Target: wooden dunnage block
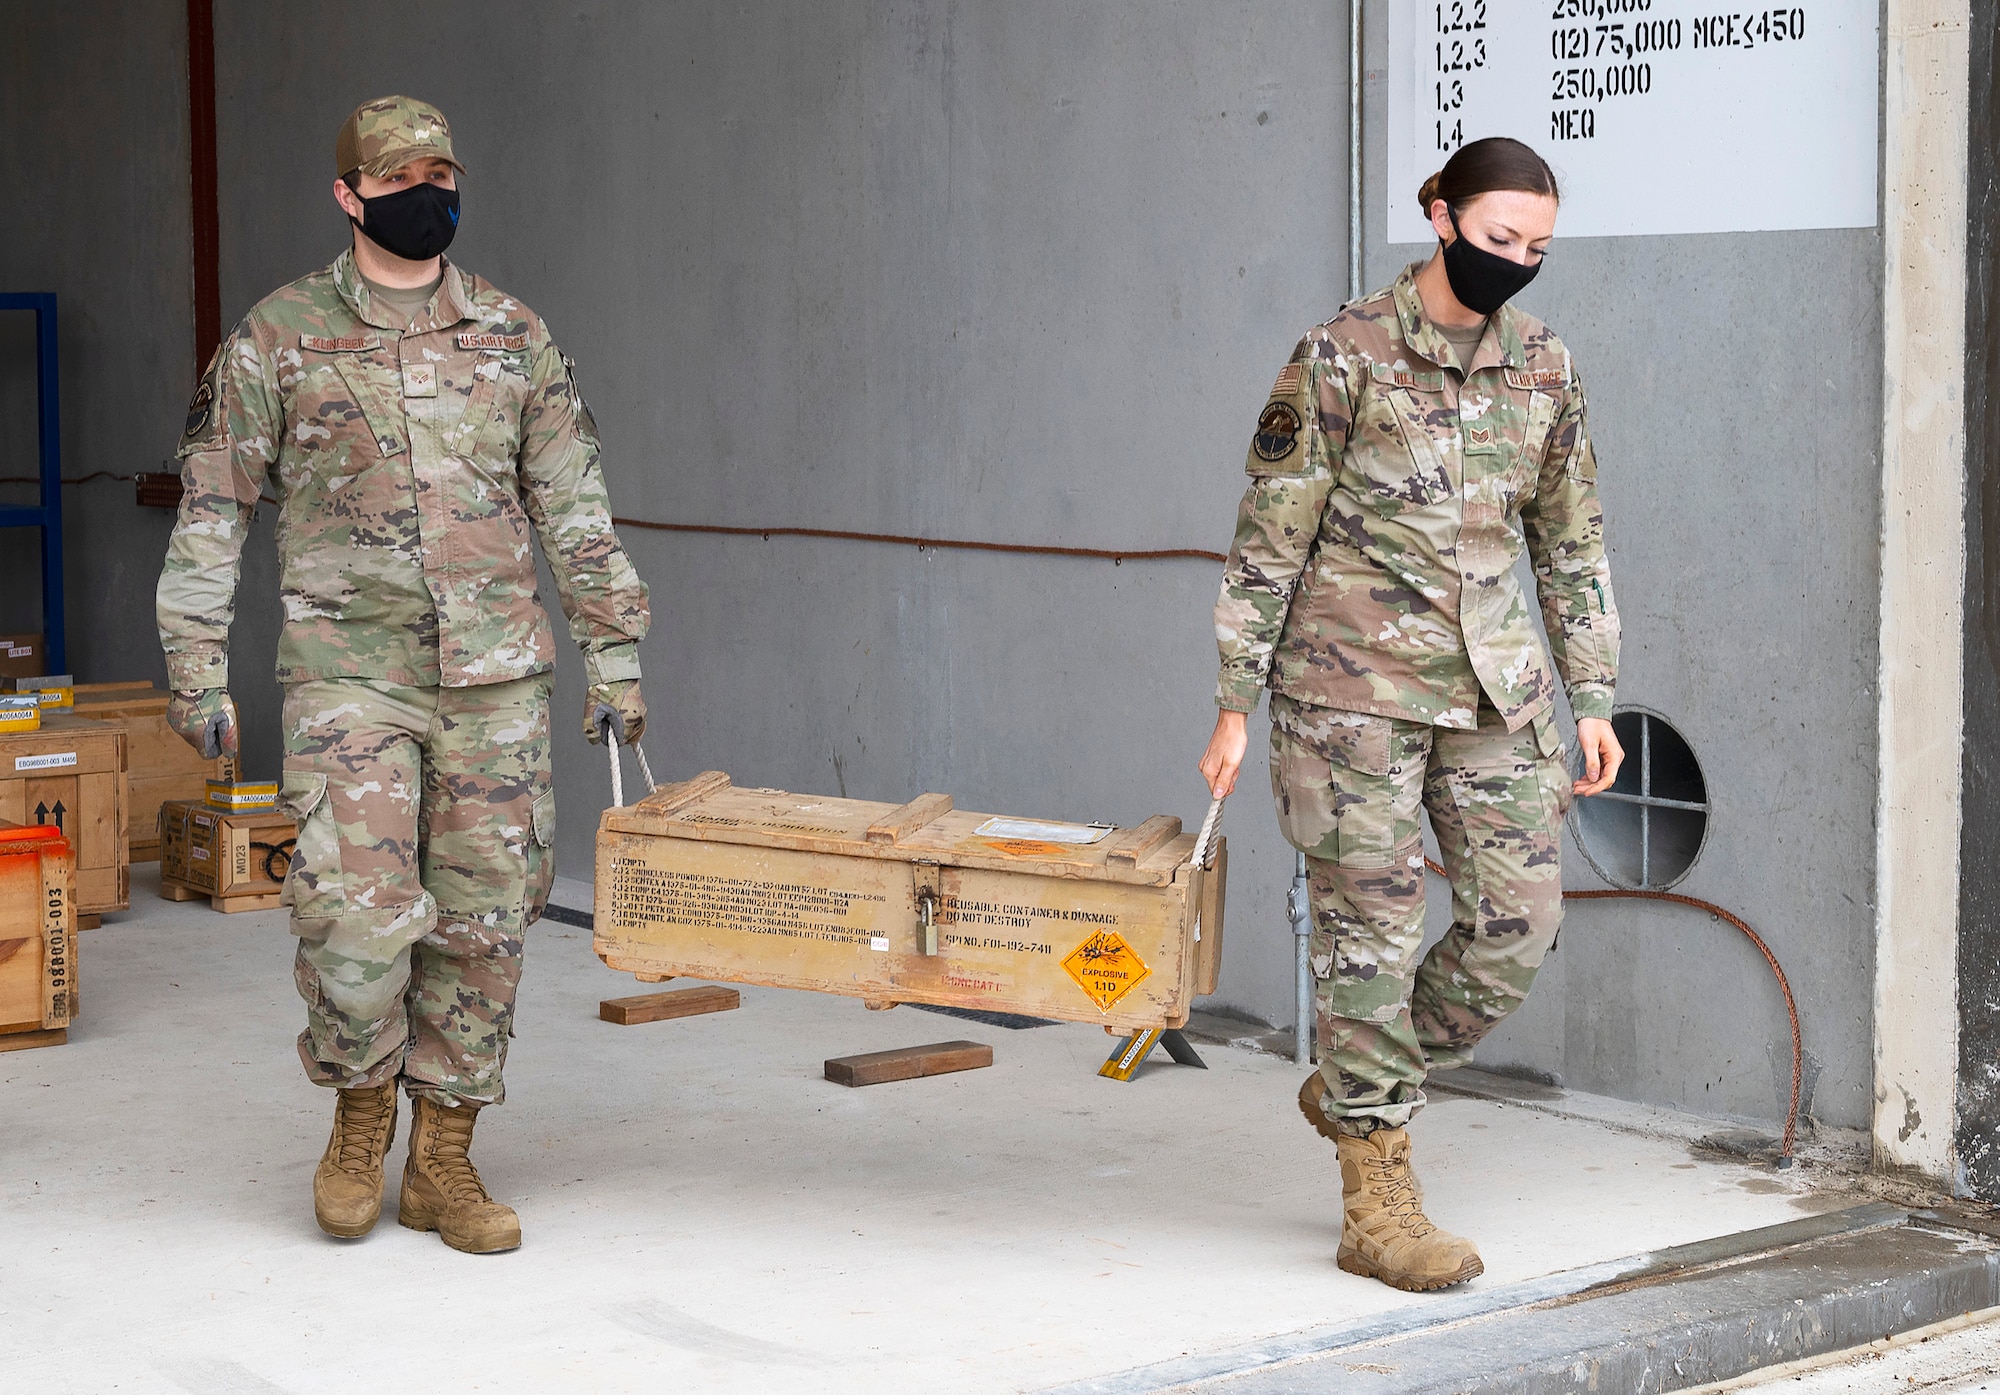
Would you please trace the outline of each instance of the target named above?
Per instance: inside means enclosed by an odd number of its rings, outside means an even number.
[[[991,1046],[961,1040],[922,1046],[902,1048],[830,1059],[824,1063],[825,1079],[852,1088],[988,1067],[994,1063]]]
[[[623,1026],[733,1010],[740,1006],[740,994],[737,990],[723,987],[702,986],[600,1001],[600,1019]]]

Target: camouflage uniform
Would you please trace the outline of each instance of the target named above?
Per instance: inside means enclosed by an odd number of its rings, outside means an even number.
[[[1272,688],[1272,780],[1286,837],[1309,857],[1324,1106],[1334,1118],[1402,1125],[1422,1105],[1426,1069],[1463,1063],[1472,1045],[1523,999],[1560,923],[1559,829],[1571,785],[1552,713],[1554,677],[1512,566],[1526,545],[1554,658],[1577,717],[1610,716],[1619,643],[1582,390],[1566,349],[1544,325],[1509,305],[1496,313],[1468,366],[1425,316],[1411,265],[1389,289],[1354,304],[1304,338],[1278,377],[1252,440],[1247,489],[1215,616],[1221,658],[1218,706],[1248,712],[1264,686]],[[1418,967],[1424,894],[1419,805],[1428,809],[1454,889],[1454,926]]]
[[[246,524],[264,487],[276,493],[283,624],[276,667],[286,689],[284,804],[302,827],[288,886],[309,1024],[299,1043],[310,1073],[323,1084],[365,1084],[403,1073],[416,1092],[496,1101],[524,929],[541,911],[549,878],[548,674],[555,644],[537,588],[530,532],[539,536],[592,685],[636,679],[648,597],[612,529],[593,422],[543,322],[512,298],[448,263],[430,305],[407,327],[371,304],[350,252],[257,305],[217,352],[192,401],[180,452],[186,491],[159,587],[159,619],[172,688],[191,691],[227,685],[227,642]]]

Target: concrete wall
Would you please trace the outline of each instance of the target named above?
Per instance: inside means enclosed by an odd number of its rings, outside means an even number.
[[[336,253],[346,237],[329,195],[332,132],[356,100],[406,89],[446,109],[471,172],[457,257],[541,310],[574,357],[604,433],[615,508],[626,517],[753,526],[790,524],[1084,546],[1226,547],[1247,430],[1292,342],[1345,299],[1345,7],[1215,3],[547,6],[351,4],[314,13],[227,0],[217,6],[224,319]],[[1819,1117],[1857,1127],[1868,1119],[1881,241],[1863,231],[1566,243],[1524,301],[1565,333],[1589,382],[1627,640],[1626,697],[1672,717],[1707,765],[1717,813],[1706,854],[1683,890],[1730,905],[1767,934],[1792,974],[1817,1065]],[[1131,822],[1156,811],[1198,818],[1206,801],[1193,765],[1212,719],[1211,564],[1058,561],[823,542],[677,536],[627,529],[624,539],[655,592],[656,632],[646,647],[655,765],[664,775],[720,766],[742,782],[894,800],[941,788],[969,808]],[[1538,993],[1485,1057],[1611,1093],[1769,1119],[1783,1108],[1785,1019],[1761,961],[1720,924],[1678,909],[1617,903],[1576,910]],[[1290,1021],[1289,861],[1263,792],[1260,720],[1249,779],[1228,813],[1235,878],[1222,1002],[1278,1023]],[[184,315],[185,135],[177,34],[147,45],[160,112],[135,79],[95,120],[149,123],[140,162],[161,186],[142,229],[161,282],[142,297],[150,315]],[[121,673],[151,663],[150,580],[165,528],[121,502],[93,525],[94,558],[134,575],[86,602]],[[235,653],[254,769],[276,764],[269,524],[253,543]],[[163,349],[115,451],[131,469],[172,447],[193,368]],[[602,755],[566,735],[558,762],[565,872],[581,876],[605,786]],[[1383,13],[1370,4],[1368,229],[1380,230]],[[40,53],[93,52],[87,21],[35,40]],[[1407,253],[1369,242],[1369,280],[1385,281]],[[50,275],[83,287],[96,267],[49,253]],[[577,667],[564,660],[560,701],[578,701]],[[8,121],[44,129],[28,101]]]

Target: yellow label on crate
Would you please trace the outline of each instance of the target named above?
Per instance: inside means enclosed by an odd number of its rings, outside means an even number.
[[[1063,967],[1102,1011],[1107,1011],[1149,975],[1150,969],[1116,931],[1096,933],[1081,944],[1062,961]]]
[[[74,705],[74,691],[71,687],[49,689],[34,689],[30,691],[37,701],[40,707],[69,707]]]
[[[230,812],[261,811],[275,808],[279,786],[275,782],[249,784],[207,781],[205,803],[211,807]]]
[[[37,704],[0,704],[0,731],[11,732],[34,731],[40,728],[40,709]]]

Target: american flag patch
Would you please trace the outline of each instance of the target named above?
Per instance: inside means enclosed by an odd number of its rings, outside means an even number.
[[[1288,396],[1296,393],[1300,385],[1302,368],[1298,362],[1287,363],[1280,371],[1269,396],[1276,397]]]
[[[527,347],[528,337],[527,333],[509,334],[467,332],[457,335],[457,345],[462,350],[486,349],[494,350],[521,351]]]

